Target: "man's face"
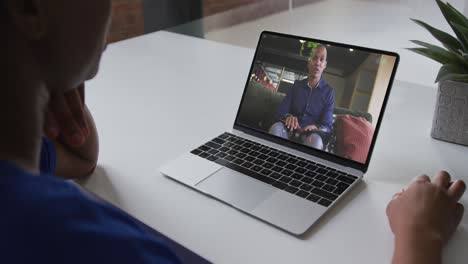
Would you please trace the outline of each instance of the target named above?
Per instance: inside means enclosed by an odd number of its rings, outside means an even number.
[[[310,60],[309,61],[308,65],[309,77],[312,78],[320,78],[327,65],[327,49],[324,47],[320,47],[315,50],[314,54]]]
[[[92,78],[97,74],[101,55],[106,45],[106,40],[110,22],[111,0],[49,0],[47,1],[42,1],[43,5],[44,18],[46,29],[43,38],[39,39],[38,44],[37,54],[41,66],[45,68],[44,73],[47,85],[54,91],[63,91],[74,88],[83,82]]]

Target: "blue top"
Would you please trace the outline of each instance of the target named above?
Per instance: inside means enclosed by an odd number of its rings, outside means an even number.
[[[52,142],[44,140],[41,155],[41,175],[33,175],[6,161],[0,161],[0,206],[1,210],[0,219],[0,263],[71,263],[179,263],[179,259],[175,256],[162,239],[150,234],[146,227],[124,212],[108,204],[100,202],[85,194],[72,183],[58,178],[51,174],[55,169],[55,151]]]
[[[287,115],[292,115],[298,118],[299,123],[302,128],[304,128],[309,125],[315,125],[326,132],[331,132],[333,119],[334,103],[334,89],[330,86],[322,79],[321,79],[317,87],[312,89],[307,85],[308,79],[303,79],[305,80],[296,81],[288,91],[285,98],[283,100],[278,109],[276,118],[279,120],[285,120]]]

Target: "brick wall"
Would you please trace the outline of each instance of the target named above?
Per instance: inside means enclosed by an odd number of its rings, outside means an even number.
[[[144,33],[144,22],[143,15],[142,0],[112,0],[112,21],[108,38],[109,43],[133,37],[141,35]]]

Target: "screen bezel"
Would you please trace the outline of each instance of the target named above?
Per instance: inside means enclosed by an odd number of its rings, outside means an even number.
[[[238,130],[250,135],[302,152],[306,154],[315,156],[341,165],[346,167],[350,167],[356,169],[365,173],[368,169],[378,134],[387,104],[400,58],[399,54],[393,52],[346,44],[323,40],[310,38],[269,31],[263,31],[260,35],[257,46],[250,69],[248,74],[246,83],[233,127]],[[262,38],[266,34],[295,39],[316,42],[327,45],[327,44],[339,47],[347,48],[374,53],[396,57],[389,83],[386,91],[379,118],[377,121],[374,134],[365,164],[341,157],[335,154],[329,153],[323,150],[314,149],[292,141],[272,135],[264,131],[257,130],[244,125],[240,124],[239,119],[240,110],[245,99],[245,95],[250,81],[250,75],[253,69],[257,56]]]

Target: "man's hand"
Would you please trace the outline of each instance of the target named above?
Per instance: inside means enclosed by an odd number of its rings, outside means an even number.
[[[464,181],[459,180],[452,182],[450,175],[446,172],[442,171],[437,174],[432,181],[428,176],[424,175],[415,178],[407,189],[395,194],[392,200],[387,207],[387,214],[390,224],[391,229],[395,236],[395,253],[393,263],[440,263],[442,248],[450,238],[459,224],[463,216],[464,208],[459,202],[466,188]]]
[[[84,83],[77,88],[64,93],[52,94],[50,100],[45,125],[45,134],[50,138],[56,140],[60,135],[65,143],[72,147],[78,147],[84,144],[90,133],[90,131],[86,117],[84,101]]]
[[[301,128],[298,121],[297,117],[290,115],[286,117],[285,123],[286,127],[290,130],[292,130],[296,129]]]
[[[57,155],[55,174],[68,179],[84,177],[92,173],[97,164],[99,148],[99,144],[97,132],[92,115],[85,104],[84,95],[84,85],[82,84],[77,88],[69,91],[63,94],[55,94],[51,95],[49,106],[44,129],[46,136],[54,141]]]
[[[319,130],[319,128],[315,125],[309,125],[308,127],[307,125],[304,129],[304,131],[308,131]]]

